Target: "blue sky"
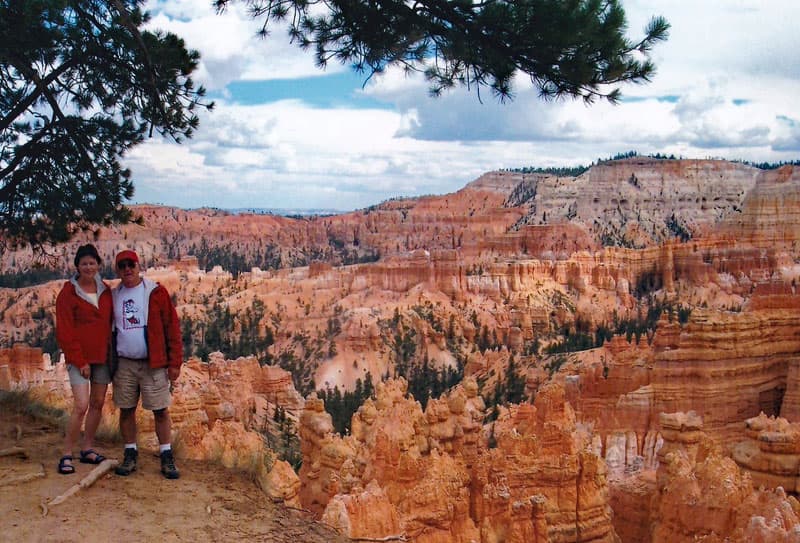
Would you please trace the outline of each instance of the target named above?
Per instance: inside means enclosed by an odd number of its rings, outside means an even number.
[[[482,104],[475,94],[459,88],[439,98],[430,98],[425,80],[392,71],[367,83],[346,66],[331,64],[324,71],[314,66],[312,55],[290,44],[285,33],[277,27],[267,39],[256,38],[257,25],[235,1],[223,15],[216,14],[209,0],[150,0],[151,26],[177,33],[203,57],[195,79],[206,87],[217,108],[203,117],[196,137],[180,146],[153,138],[132,151],[125,161],[134,173],[137,201],[186,207],[358,209],[393,197],[454,192],[487,171],[508,167],[577,165],[631,150],[666,153],[695,158],[713,157],[764,161],[800,159],[800,35],[795,27],[800,17],[800,3],[795,0],[682,0],[640,1],[624,0],[631,38],[639,38],[652,15],[664,15],[672,25],[670,40],[656,46],[652,56],[659,70],[651,84],[622,86],[623,103],[586,106],[580,101],[541,102],[523,78],[517,83],[515,101],[501,105],[485,93]]]

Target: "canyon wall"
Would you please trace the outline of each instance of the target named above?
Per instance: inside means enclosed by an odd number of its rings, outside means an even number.
[[[204,347],[216,316],[229,315],[231,337],[271,338],[257,357],[233,360],[206,351],[188,361],[175,394],[174,420],[183,455],[254,471],[269,497],[305,507],[353,538],[406,538],[417,542],[582,541],[790,541],[797,535],[800,419],[800,298],[797,292],[800,168],[792,166],[767,171],[723,161],[633,159],[598,164],[577,177],[492,171],[450,195],[395,200],[343,215],[302,219],[137,206],[145,224],[101,229],[96,241],[107,262],[121,247],[136,247],[146,264],[146,275],[163,283],[174,295],[190,347]],[[43,339],[52,329],[54,299],[62,280],[18,289],[0,289],[0,389],[34,387],[45,400],[64,407],[70,398],[62,364],[50,365],[46,354],[18,343]],[[337,435],[322,400],[311,391],[335,387],[351,392],[369,376],[377,385],[377,393],[354,414],[348,434]],[[419,402],[409,395],[413,375],[400,375],[414,365],[432,372],[463,372],[466,378],[446,395]],[[303,465],[297,475],[280,457],[278,406],[298,432]],[[224,249],[256,265],[229,270],[209,264],[212,251]],[[519,402],[504,401],[513,367],[523,384]],[[24,252],[2,255],[2,269],[23,266],[31,257]],[[152,417],[141,416],[142,430],[152,443]],[[78,241],[58,249],[68,261]]]

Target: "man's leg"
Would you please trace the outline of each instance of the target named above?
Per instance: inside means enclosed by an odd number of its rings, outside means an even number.
[[[175,479],[179,478],[179,472],[175,465],[173,453],[171,449],[171,419],[167,408],[154,410],[155,427],[160,446],[161,467],[161,471],[164,476],[169,479]]]
[[[168,379],[168,373],[166,368],[151,369],[149,373],[151,378],[147,383],[142,383],[142,408],[153,411],[156,431],[159,442],[159,450],[161,458],[161,472],[167,479],[177,479],[180,475],[175,466],[173,452],[171,448],[171,419],[168,409],[171,403],[170,383]]]
[[[171,442],[171,419],[167,408],[154,410],[155,428],[157,437],[160,445],[169,445]]]
[[[120,429],[124,442],[128,444],[136,443],[137,434],[136,411],[136,407],[131,408],[120,408]]]
[[[115,473],[124,476],[130,475],[137,468],[138,452],[136,445],[137,426],[136,425],[136,407],[131,408],[120,408],[120,430],[126,445],[125,446],[123,463],[115,468]]]

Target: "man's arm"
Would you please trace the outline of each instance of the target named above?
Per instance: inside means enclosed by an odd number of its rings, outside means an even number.
[[[168,363],[168,374],[170,381],[174,381],[178,379],[183,361],[183,346],[180,328],[180,321],[175,307],[166,289],[163,289],[163,293],[162,316]]]

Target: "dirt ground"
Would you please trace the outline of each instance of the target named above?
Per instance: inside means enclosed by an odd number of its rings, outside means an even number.
[[[182,475],[178,480],[165,480],[159,472],[159,460],[155,452],[140,450],[138,470],[127,478],[108,473],[88,489],[83,489],[63,503],[49,508],[46,517],[41,505],[66,491],[90,472],[95,466],[75,461],[76,474],[62,476],[56,472],[62,434],[58,427],[10,410],[0,404],[0,450],[16,446],[24,448],[28,458],[18,456],[0,457],[0,540],[26,542],[32,541],[69,542],[107,541],[124,542],[179,542],[254,541],[272,543],[321,543],[349,541],[314,520],[305,512],[288,509],[269,502],[251,479],[245,475],[211,464],[184,460],[177,463]],[[96,448],[108,457],[121,459],[121,445],[100,442]],[[7,484],[10,479],[40,473],[46,474],[26,482]]]

